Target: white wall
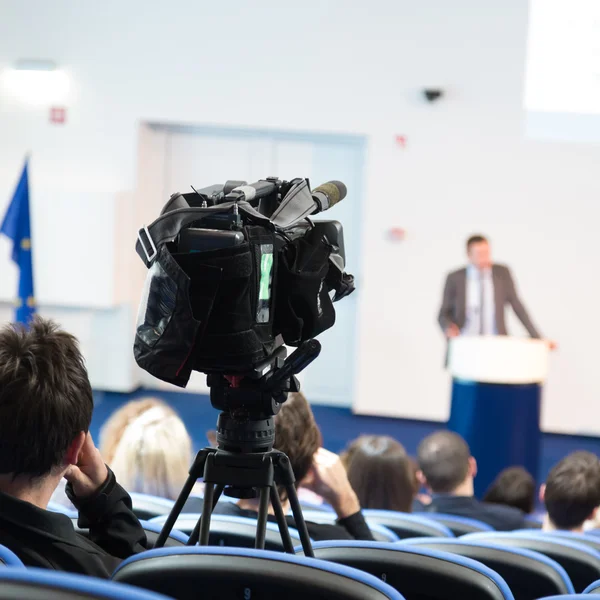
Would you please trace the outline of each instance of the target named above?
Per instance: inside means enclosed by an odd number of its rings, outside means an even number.
[[[0,22],[0,69],[25,56],[51,58],[67,68],[75,85],[66,127],[49,126],[45,109],[25,109],[0,97],[0,199],[8,197],[26,149],[33,150],[36,162],[34,188],[120,192],[136,189],[137,128],[139,121],[217,124],[365,134],[369,136],[362,265],[359,382],[363,394],[388,397],[390,414],[443,420],[448,414],[448,382],[441,368],[444,344],[434,322],[445,272],[463,261],[462,239],[476,229],[492,236],[496,258],[511,264],[529,308],[545,332],[561,342],[546,394],[543,425],[553,431],[600,431],[600,385],[594,376],[600,327],[595,317],[600,298],[596,236],[600,182],[595,173],[600,150],[589,146],[524,141],[522,104],[528,4],[523,0],[443,0],[359,2],[308,0],[301,5],[267,0],[256,2],[156,2],[136,0],[87,3],[71,0],[3,0]],[[442,101],[429,107],[419,99],[419,90],[426,85],[443,87],[448,92]],[[405,227],[408,239],[400,244],[389,241],[386,233],[391,226]],[[396,133],[408,136],[404,151],[395,142]],[[135,295],[115,290],[115,301]]]

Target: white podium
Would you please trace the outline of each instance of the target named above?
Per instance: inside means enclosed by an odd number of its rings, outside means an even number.
[[[506,467],[518,465],[524,467],[535,477],[538,471],[539,453],[541,439],[539,423],[542,384],[547,378],[549,367],[549,349],[546,343],[540,340],[502,336],[459,336],[450,342],[448,368],[453,378],[451,411],[448,427],[464,437],[478,463],[478,474],[475,480],[476,496],[481,497],[500,471]]]
[[[510,384],[524,384],[543,383],[547,377],[549,366],[549,347],[544,341],[534,339],[503,336],[461,336],[451,340],[449,351],[449,369],[453,377],[457,379],[487,383]]]

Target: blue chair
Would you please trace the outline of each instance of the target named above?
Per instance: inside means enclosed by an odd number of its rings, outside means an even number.
[[[168,600],[167,596],[129,586],[91,577],[43,569],[29,568],[25,569],[0,569],[0,600],[107,600]]]
[[[393,531],[402,539],[418,537],[454,537],[453,533],[447,526],[428,517],[418,515],[385,510],[365,509],[363,513],[368,524],[376,524],[383,525]]]
[[[222,546],[231,547],[254,548],[255,544],[257,521],[249,518],[234,516],[212,514],[211,519],[209,542],[209,546]],[[284,551],[283,545],[277,524],[268,521],[266,528],[265,550]],[[181,513],[173,528],[189,536],[198,521],[200,514]],[[301,543],[298,531],[289,527],[290,536],[294,545]],[[153,524],[161,527],[167,519],[167,515],[149,520]]]
[[[598,536],[576,533],[568,531],[560,531],[552,531],[544,532],[545,535],[562,538],[583,544],[599,552],[600,552],[600,539]]]
[[[495,529],[488,524],[481,521],[469,518],[440,513],[428,512],[413,513],[413,514],[434,520],[448,527],[456,537],[457,537],[470,533],[480,532],[493,531]]]
[[[365,509],[362,511],[368,525],[372,530],[376,530],[377,526],[383,526],[389,529],[393,532],[401,539],[416,537],[455,537],[448,527],[431,519],[411,514],[392,511],[369,509]],[[334,523],[338,517],[334,513],[310,511],[302,511],[306,521],[318,523]]]
[[[0,546],[0,564],[9,567],[25,568],[23,563],[16,554],[6,547],[1,545]]]
[[[528,529],[542,529],[543,523],[543,518],[539,515],[534,514],[530,515],[525,515],[524,522],[525,520],[525,527]]]
[[[69,516],[71,518],[78,518],[78,512],[59,503],[55,502],[49,502],[47,506],[47,511],[55,512]]]
[[[153,547],[162,528],[160,524],[148,521],[140,520],[140,523],[145,531],[149,548]],[[189,538],[189,534],[187,535],[180,531],[173,529],[169,535],[165,544],[168,548],[173,546],[178,547],[186,545]],[[78,526],[78,519],[74,518],[72,521],[76,532],[85,537],[89,537],[89,530]]]
[[[496,572],[504,579],[510,588],[516,600],[535,600],[543,595],[574,593],[574,588],[565,570],[555,561],[539,553],[521,548],[513,548],[492,544],[461,539],[435,538],[416,538],[403,541],[402,544],[457,554],[480,562]]]
[[[390,543],[400,541],[399,536],[390,529],[382,525],[371,523],[369,526],[369,528],[374,537],[375,541],[382,542],[386,542]]]
[[[375,542],[353,541],[338,541],[323,541],[312,544],[316,558],[360,569],[384,580],[408,598],[439,600],[470,598],[481,600],[515,600],[508,586],[501,576],[486,566],[474,560],[446,552],[414,547],[403,543],[387,544]]]
[[[576,592],[581,592],[591,583],[600,578],[600,554],[594,550],[585,545],[537,531],[521,531],[519,532],[502,532],[476,533],[467,535],[460,539],[465,540],[498,544],[506,546],[529,549],[543,554],[559,563],[565,570],[572,582]]]
[[[268,551],[233,548],[200,547],[164,548],[147,551],[126,559],[116,570],[112,577],[114,581],[130,584],[168,594],[177,600],[196,600],[203,591],[207,598],[283,598],[290,600],[402,600],[401,594],[379,579],[358,570],[313,559]]]
[[[168,515],[171,511],[175,503],[171,500],[156,496],[138,493],[129,493],[132,501],[132,509],[134,513],[139,519],[146,520],[162,515]]]
[[[591,584],[584,590],[584,594],[587,594],[600,595],[600,581],[596,581]]]

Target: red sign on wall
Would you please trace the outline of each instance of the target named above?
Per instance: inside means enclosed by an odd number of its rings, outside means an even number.
[[[56,124],[64,124],[66,121],[66,108],[62,107],[51,107],[50,112],[50,122]]]

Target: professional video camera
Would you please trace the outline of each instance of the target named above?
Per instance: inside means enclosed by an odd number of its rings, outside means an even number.
[[[217,424],[218,450],[208,448],[200,451],[190,471],[190,476],[156,544],[163,545],[197,479],[204,475],[205,491],[203,515],[192,535],[189,543],[208,543],[211,510],[222,492],[238,498],[261,494],[256,547],[263,547],[269,498],[273,504],[286,551],[293,552],[276,485],[285,486],[306,553],[313,554],[294,488],[294,478],[286,456],[273,450],[274,418],[289,392],[300,391],[296,375],[320,354],[320,344],[313,338],[335,324],[334,302],[354,291],[354,278],[344,272],[344,247],[342,226],[336,221],[312,221],[310,216],[328,209],[345,197],[347,188],[340,182],[331,181],[311,191],[308,179],[298,178],[288,182],[271,177],[250,185],[238,180],[182,194],[173,194],[153,224],[139,231],[136,250],[149,269],[137,327],[134,352],[137,363],[157,378],[185,388],[192,370],[207,373],[212,406],[222,411]],[[286,345],[299,347],[286,360]]]

